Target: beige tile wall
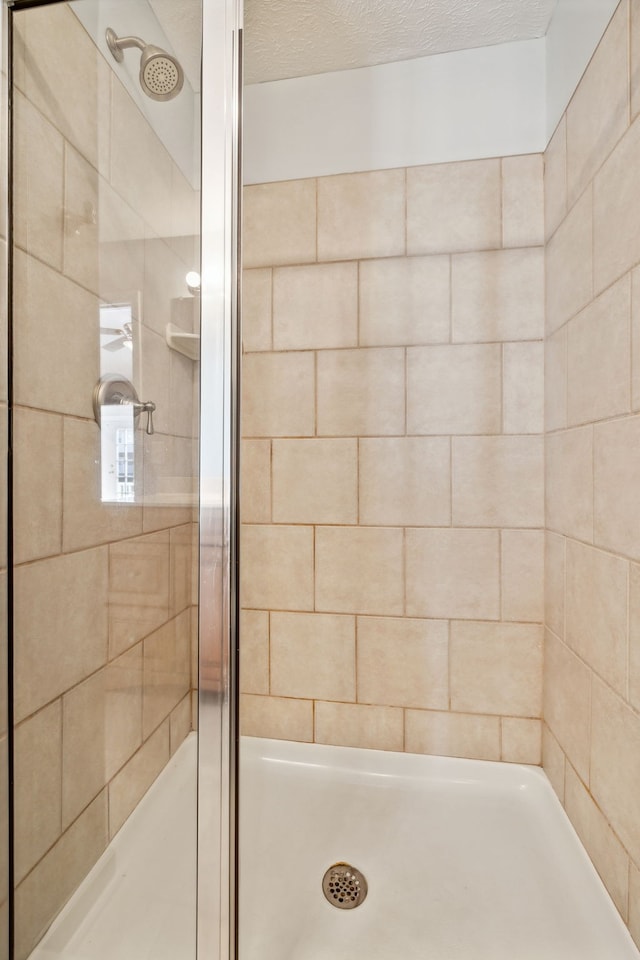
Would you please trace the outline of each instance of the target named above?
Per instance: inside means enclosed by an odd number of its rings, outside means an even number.
[[[640,65],[640,12],[636,2],[622,1],[546,152],[545,184],[547,293],[546,376],[546,612],[543,761],[546,771],[621,914],[640,945],[639,828],[640,761],[640,515],[638,503],[640,421],[638,397],[639,243],[638,239],[640,135],[637,94]]]
[[[191,729],[193,611],[193,516],[183,497],[193,489],[195,364],[167,349],[163,330],[187,292],[183,276],[196,265],[198,223],[193,191],[68,7],[63,4],[16,14],[16,192],[14,426],[15,490],[15,625],[16,957],[24,958]],[[136,504],[103,505],[99,489],[100,433],[92,412],[92,390],[100,374],[98,306],[103,303],[134,303],[134,381],[142,398],[156,401],[155,435],[147,438],[138,427]]]
[[[540,761],[543,582],[543,335],[544,331],[543,170],[539,155],[252,186],[245,190],[242,512],[242,726],[244,733],[270,737],[536,763]]]

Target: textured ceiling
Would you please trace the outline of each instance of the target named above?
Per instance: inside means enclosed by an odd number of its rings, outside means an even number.
[[[163,0],[148,0],[166,35],[170,40],[173,51],[179,60],[194,91],[200,90],[201,29],[202,25],[201,0]]]
[[[540,37],[545,34],[557,0],[245,0],[245,82],[252,83],[316,74],[420,57],[445,52]]]

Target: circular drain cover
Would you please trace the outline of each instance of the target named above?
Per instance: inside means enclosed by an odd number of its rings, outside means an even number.
[[[347,863],[340,862],[330,866],[323,877],[322,886],[325,897],[333,906],[342,909],[352,909],[358,906],[365,900],[368,890],[367,882],[364,876],[359,870]]]

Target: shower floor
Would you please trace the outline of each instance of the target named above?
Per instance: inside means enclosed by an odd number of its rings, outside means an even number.
[[[428,757],[244,738],[241,756],[240,960],[411,960],[637,960],[640,956],[543,773],[539,768],[487,762]],[[325,900],[320,884],[327,867],[344,860],[363,872],[368,882],[368,897],[356,910],[338,910]]]
[[[639,955],[540,768],[243,738],[241,752],[240,960],[397,960],[639,960]],[[31,960],[195,960],[196,798],[196,735],[189,736],[34,951]],[[369,889],[365,903],[353,910],[337,910],[324,899],[321,882],[327,867],[345,860],[365,873]]]

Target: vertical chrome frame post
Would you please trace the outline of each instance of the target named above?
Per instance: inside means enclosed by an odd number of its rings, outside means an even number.
[[[236,610],[237,606],[236,561],[236,475],[238,262],[240,95],[242,0],[203,0],[202,155],[202,283],[200,478],[200,611],[198,775],[198,960],[231,960],[236,954],[236,811],[237,727]]]
[[[11,238],[10,211],[12,203],[11,188],[10,88],[11,66],[9,8],[6,0],[2,0],[0,8],[0,239],[0,381],[3,386],[0,396],[0,436],[2,440],[2,456],[4,465],[0,482],[5,511],[0,527],[0,566],[4,571],[0,578],[0,609],[6,612],[0,627],[0,738],[0,790],[5,798],[0,826],[0,883],[8,898],[2,908],[2,919],[0,923],[0,960],[13,955],[13,917],[11,908],[13,880],[13,805],[11,791],[13,775],[12,680],[12,552],[11,423],[9,415],[9,404],[11,392],[11,373],[9,363],[11,352],[10,301],[11,287]]]

